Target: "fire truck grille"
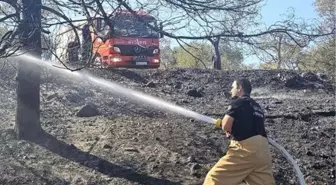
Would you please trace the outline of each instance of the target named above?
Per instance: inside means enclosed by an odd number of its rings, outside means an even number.
[[[115,47],[118,47],[120,49],[121,55],[126,56],[135,56],[139,55],[150,56],[154,56],[154,54],[153,53],[156,48],[157,47],[151,47],[145,48],[138,46],[133,46],[119,45],[115,45]]]

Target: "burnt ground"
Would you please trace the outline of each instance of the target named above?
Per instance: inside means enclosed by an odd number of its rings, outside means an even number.
[[[83,81],[75,81],[66,76],[44,71],[41,87],[41,123],[45,132],[35,141],[17,140],[13,133],[16,101],[15,88],[15,69],[7,64],[1,71],[0,86],[0,121],[0,184],[27,185],[53,184],[58,185],[74,184],[79,185],[128,185],[151,184],[156,185],[201,184],[207,172],[226,151],[228,143],[220,129],[216,130],[213,126],[195,119],[164,111],[142,103],[135,102]],[[147,70],[103,70],[93,69],[91,73],[129,88],[161,98],[172,103],[215,118],[223,117],[228,101],[227,93],[233,80],[239,76],[249,77],[254,87],[253,96],[265,108],[267,116],[266,125],[269,136],[285,148],[296,160],[304,174],[308,184],[324,185],[335,184],[335,103],[334,88],[328,77],[285,71],[252,71],[230,72],[193,69]],[[278,185],[298,184],[291,165],[272,147],[273,171]],[[85,105],[90,105],[97,115],[90,117],[80,117],[78,111]]]

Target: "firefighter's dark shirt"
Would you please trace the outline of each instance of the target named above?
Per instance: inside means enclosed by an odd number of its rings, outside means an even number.
[[[235,119],[234,120],[232,127],[231,133],[232,139],[239,141],[244,140],[256,135],[261,135],[267,137],[264,124],[264,113],[259,104],[254,101],[253,99],[248,96],[243,96],[232,100],[226,113]]]

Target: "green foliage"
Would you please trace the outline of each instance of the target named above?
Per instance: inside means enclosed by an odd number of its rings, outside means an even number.
[[[301,61],[298,67],[302,70],[316,72],[320,72],[328,74],[333,77],[335,77],[336,62],[335,59],[335,35],[332,35],[319,39],[315,42],[313,47],[308,50],[301,55]],[[321,29],[326,30],[335,29],[335,0],[315,0],[315,5],[320,17],[322,21]]]
[[[190,67],[203,68],[207,68],[211,66],[212,62],[211,60],[212,56],[212,50],[211,45],[203,43],[199,43],[194,41],[192,43],[175,48],[173,52],[175,56],[176,60],[175,67],[189,68]]]
[[[259,67],[260,69],[271,70],[276,70],[277,68],[277,64],[273,62],[264,62],[260,64]]]
[[[334,76],[335,74],[336,65],[335,58],[335,38],[332,38],[324,42],[320,43],[319,43],[314,47],[303,55],[302,57],[302,61],[300,64],[300,69],[307,71],[320,72],[321,72]]]
[[[183,45],[182,47],[178,47],[174,48],[173,52],[176,60],[175,67],[190,68],[190,67],[197,68],[212,68],[213,66],[212,60],[213,52],[213,46],[208,43],[202,43],[194,41],[187,45]],[[243,55],[238,48],[228,46],[223,42],[221,42],[219,48],[221,54],[222,70],[236,70],[247,69],[250,67],[245,66],[243,63],[244,58]]]
[[[221,42],[219,48],[221,55],[221,61],[222,69],[227,70],[240,70],[248,67],[243,64],[244,58],[243,54],[242,53],[239,49],[239,48],[234,47],[230,47],[223,42]]]
[[[335,27],[335,0],[315,0],[315,4],[314,2],[317,12],[318,12],[320,17],[324,19],[326,24],[328,24],[325,26],[331,27]]]

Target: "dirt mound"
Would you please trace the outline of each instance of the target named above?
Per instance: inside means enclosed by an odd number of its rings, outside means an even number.
[[[45,133],[36,141],[17,141],[12,132],[15,115],[15,81],[10,77],[0,80],[1,102],[0,117],[2,118],[0,148],[1,157],[0,184],[80,184],[84,185],[95,184],[118,184],[122,185],[149,184],[201,184],[207,172],[218,159],[225,154],[228,142],[221,131],[206,123],[147,105],[142,102],[135,102],[126,97],[115,94],[86,81],[75,81],[66,76],[48,73],[43,75],[41,87],[41,120]],[[87,72],[129,88],[157,97],[172,103],[215,118],[222,117],[228,103],[228,92],[234,79],[241,77],[249,78],[254,88],[253,95],[266,110],[266,125],[269,136],[289,151],[300,166],[308,183],[318,185],[335,183],[334,157],[335,135],[334,121],[335,111],[334,100],[334,88],[328,78],[320,75],[299,73],[291,71],[271,71],[263,70],[234,72],[194,69],[150,70],[111,70],[91,69]],[[278,185],[298,184],[292,168],[284,158],[272,148],[274,174]],[[80,117],[76,114],[83,106],[94,104],[94,111],[99,112],[96,117]]]

